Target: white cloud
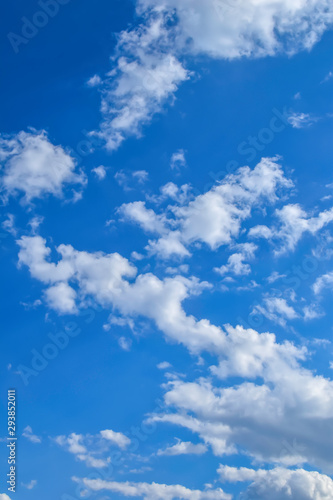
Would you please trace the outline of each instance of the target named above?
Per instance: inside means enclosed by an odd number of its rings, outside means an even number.
[[[313,235],[317,233],[333,221],[333,209],[323,211],[316,216],[311,217],[297,204],[291,204],[284,206],[281,210],[276,210],[275,214],[281,224],[277,227],[256,226],[249,231],[249,236],[255,238],[262,238],[275,241],[279,244],[279,248],[275,250],[276,256],[285,252],[294,250],[299,241],[305,233],[309,233]]]
[[[0,494],[0,500],[11,500],[9,496],[6,494]]]
[[[102,80],[100,76],[96,74],[90,78],[87,82],[87,85],[90,87],[95,87],[99,86],[102,82]]]
[[[34,131],[27,133],[22,131],[16,135],[8,136],[0,135],[0,166],[1,170],[0,185],[6,199],[19,193],[24,194],[23,202],[28,203],[37,198],[43,198],[49,195],[62,198],[66,187],[75,186],[82,188],[86,181],[85,177],[82,172],[76,173],[76,161],[60,146],[54,146],[49,140],[45,131],[40,132]],[[74,200],[78,197],[80,193],[74,193]]]
[[[202,378],[194,382],[175,380],[168,383],[164,399],[168,410],[152,415],[149,420],[181,426],[198,435],[203,442],[212,447],[213,453],[219,456],[244,453],[256,461],[281,464],[285,466],[307,464],[332,472],[331,453],[331,440],[326,437],[331,436],[333,403],[333,382],[304,368],[300,363],[308,358],[309,354],[305,348],[298,348],[289,342],[277,343],[275,336],[267,333],[260,334],[252,330],[246,330],[241,327],[225,327],[228,334],[219,356],[219,365],[211,367],[212,374],[224,380],[221,384]],[[232,380],[236,377],[243,379],[235,385]],[[230,378],[230,384],[226,381]]]
[[[321,83],[325,83],[333,79],[333,73],[331,70],[326,76]]]
[[[166,362],[162,362],[157,365],[157,368],[161,370],[163,370],[170,369],[172,366],[169,362],[165,361]]]
[[[324,316],[326,314],[321,310],[317,308],[319,307],[315,304],[310,304],[312,305],[306,306],[303,309],[304,318],[306,321],[320,318]]]
[[[187,43],[186,49],[196,54],[203,53],[216,58],[231,59],[245,56],[249,57],[253,56],[257,57],[276,54],[282,51],[292,54],[303,49],[310,49],[319,39],[325,30],[329,28],[333,21],[333,8],[330,0],[275,0],[237,0],[230,2],[223,0],[207,0],[203,3],[199,0],[140,0],[139,3],[144,10],[151,6],[164,7],[170,10],[175,9],[179,20],[177,41],[181,51]]]
[[[292,320],[298,318],[299,316],[292,306],[288,304],[285,298],[278,297],[272,296],[268,296],[263,299],[263,303],[254,307],[252,312],[261,314],[270,320],[282,326],[286,326],[286,320]]]
[[[240,251],[233,254],[228,258],[228,264],[224,265],[219,268],[215,268],[215,271],[222,276],[229,273],[238,276],[245,275],[249,275],[251,272],[251,268],[249,264],[244,262],[254,258],[255,252],[258,248],[255,244],[248,243],[236,245],[236,249]]]
[[[149,178],[149,174],[146,170],[142,170],[130,172],[126,172],[123,170],[119,170],[114,177],[118,184],[126,191],[130,191],[135,188],[142,186],[146,182],[147,182]]]
[[[316,279],[316,281],[313,286],[313,289],[316,295],[320,293],[326,288],[332,289],[333,287],[333,272],[330,272],[323,275]]]
[[[280,274],[276,271],[274,271],[267,279],[268,283],[271,284],[276,282],[277,281],[287,277],[287,275],[285,274]]]
[[[186,167],[187,164],[185,156],[185,151],[182,149],[180,149],[172,155],[171,160],[171,169],[176,170],[178,170],[184,167]]]
[[[207,452],[207,446],[204,444],[194,444],[190,442],[184,442],[179,440],[178,443],[163,450],[158,450],[157,454],[160,456],[168,456],[189,455],[201,455]]]
[[[22,482],[22,486],[29,490],[31,490],[37,485],[37,481],[35,480],[31,480],[30,483],[25,484],[23,483]],[[0,499],[1,500],[1,496]]]
[[[123,219],[123,220],[132,222],[137,224],[145,231],[154,233],[161,234],[166,232],[166,224],[167,220],[164,214],[158,215],[151,209],[147,209],[145,203],[141,201],[122,205],[118,210],[118,212]]]
[[[180,485],[169,485],[153,483],[152,484],[144,483],[118,482],[104,481],[100,479],[90,479],[84,478],[83,483],[85,486],[93,491],[108,491],[121,494],[127,497],[139,497],[145,500],[188,500],[230,500],[232,499],[231,495],[226,494],[220,489],[203,491],[195,490],[191,490]]]
[[[127,136],[139,136],[143,125],[150,122],[154,114],[160,111],[163,104],[173,96],[180,84],[189,78],[189,74],[182,64],[170,51],[170,46],[172,34],[166,27],[167,20],[164,15],[155,14],[150,17],[146,23],[133,30],[122,32],[119,37],[115,67],[104,81],[104,88],[102,104],[102,110],[104,118],[100,134],[105,138],[108,149],[115,150],[120,146]]]
[[[102,165],[101,165],[97,167],[93,169],[92,168],[92,172],[97,176],[98,180],[102,180],[106,177],[107,173],[106,168]]]
[[[305,113],[293,113],[289,116],[288,120],[292,127],[298,129],[310,127],[312,125],[318,120],[314,117],[309,114]]]
[[[118,447],[122,449],[126,449],[129,445],[131,441],[128,437],[121,433],[110,430],[105,430],[100,433],[103,438],[112,443],[117,445]]]
[[[32,428],[29,426],[27,426],[24,430],[22,434],[22,436],[23,436],[31,442],[37,444],[41,443],[42,441],[40,437],[34,434],[33,433]]]
[[[67,451],[75,456],[77,460],[84,462],[87,467],[98,468],[103,468],[108,466],[110,459],[106,458],[102,456],[108,454],[110,446],[116,445],[123,450],[132,442],[124,434],[112,431],[113,430],[105,430],[95,436],[72,433],[68,436],[57,436],[54,440],[57,444]]]
[[[8,232],[15,237],[17,234],[17,230],[15,226],[15,216],[12,214],[7,214],[7,218],[6,220],[2,222],[1,226],[4,230]]]
[[[118,343],[121,349],[125,351],[130,351],[132,345],[132,341],[131,340],[124,337],[120,337],[118,340]]]
[[[117,149],[128,136],[140,136],[143,126],[151,121],[153,116],[160,111],[166,102],[173,101],[178,87],[192,75],[185,67],[183,61],[185,57],[200,54],[215,58],[227,59],[271,56],[284,52],[290,55],[304,49],[311,49],[333,22],[333,8],[330,0],[238,0],[231,2],[223,0],[138,0],[137,11],[143,18],[142,25],[120,33],[115,54],[112,58],[114,66],[103,81],[96,75],[89,80],[88,85],[101,87],[103,120],[100,132],[94,132],[106,140],[107,147],[111,150]]]
[[[218,471],[223,481],[230,482],[245,482],[252,481],[246,492],[242,497],[245,500],[275,500],[330,500],[333,496],[333,482],[331,478],[316,472],[310,472],[302,469],[290,470],[282,468],[278,468],[271,470],[257,470],[242,468],[237,469],[232,467],[221,466]]]
[[[161,233],[160,239],[148,241],[148,252],[163,258],[169,258],[174,256],[183,257],[191,256],[188,247],[195,243],[204,243],[212,250],[217,250],[220,246],[232,243],[240,234],[242,223],[250,217],[253,209],[260,206],[261,202],[273,203],[277,201],[279,191],[284,188],[289,188],[293,185],[291,181],[286,179],[280,166],[274,158],[265,158],[252,170],[248,167],[242,167],[234,174],[230,174],[219,184],[206,193],[198,196],[189,202],[186,196],[183,206],[177,203],[173,206],[169,206],[166,213],[157,214],[142,202],[131,203],[121,207],[121,212],[126,214],[128,220],[138,223],[146,229],[152,228]],[[244,247],[242,253],[247,254],[245,248],[255,248],[249,245]],[[174,192],[174,185],[168,187]],[[236,269],[236,263],[232,266]]]

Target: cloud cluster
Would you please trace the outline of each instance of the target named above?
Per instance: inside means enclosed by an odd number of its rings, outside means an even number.
[[[157,214],[151,209],[147,209],[143,201],[121,206],[120,211],[126,219],[138,224],[147,231],[154,232],[161,236],[156,240],[150,240],[147,249],[152,254],[157,254],[160,258],[181,257],[190,256],[189,247],[195,243],[205,244],[212,250],[217,250],[220,246],[232,243],[239,235],[244,221],[250,218],[252,211],[264,201],[271,204],[277,201],[279,191],[293,187],[292,182],[284,176],[283,171],[276,158],[263,158],[252,171],[249,167],[239,168],[236,173],[228,175],[223,181],[204,194],[200,195],[189,201],[185,199],[183,204],[177,204],[168,208],[168,213]],[[228,269],[241,273],[248,269],[241,265],[245,257],[250,257],[256,247],[248,245],[241,250],[242,256],[232,257]]]
[[[218,455],[246,454],[256,460],[288,466],[308,463],[316,467],[332,472],[330,453],[332,442],[330,438],[333,427],[333,382],[304,368],[301,362],[309,357],[305,348],[299,348],[288,342],[278,343],[274,335],[267,333],[259,333],[239,327],[234,328],[229,325],[223,349],[218,355],[220,362],[211,368],[212,374],[223,380],[222,384],[213,382],[210,378],[202,378],[193,382],[174,380],[166,385],[165,402],[169,410],[149,417],[156,422],[167,423],[183,427],[198,435]],[[235,376],[240,381],[234,385]],[[226,382],[231,379],[230,385]]]
[[[127,136],[140,135],[143,125],[147,124],[166,102],[174,99],[178,87],[191,76],[191,71],[187,70],[183,61],[199,54],[218,59],[233,59],[243,57],[257,57],[272,56],[278,53],[285,52],[290,55],[305,49],[309,50],[333,23],[333,8],[330,0],[232,0],[141,0],[137,1],[137,12],[143,21],[138,26],[124,31],[119,35],[117,48],[113,57],[114,67],[103,80],[95,74],[87,83],[91,86],[98,86],[102,93],[102,109],[103,120],[99,134],[106,140],[107,147],[111,150],[117,149]],[[306,115],[300,116],[292,122],[296,126],[304,123]],[[181,164],[186,160],[180,156]]]
[[[278,246],[275,252],[276,256],[288,251],[293,251],[296,247],[301,238],[305,233],[316,234],[333,221],[333,209],[326,210],[320,213],[316,216],[311,216],[298,204],[287,204],[282,209],[276,210],[275,214],[278,219],[279,225],[270,227],[264,226],[256,226],[249,231],[249,236],[253,238],[263,238],[275,242]]]
[[[179,50],[187,51],[195,54],[206,54],[210,57],[228,59],[243,57],[261,57],[275,54],[282,51],[292,54],[304,49],[310,49],[333,23],[333,8],[330,0],[260,0],[208,0],[203,3],[201,0],[138,0],[142,12],[152,7],[176,12],[179,20],[177,41]]]
[[[222,489],[208,490],[206,491],[192,490],[180,485],[169,485],[153,483],[152,484],[146,483],[116,482],[106,481],[98,479],[90,479],[84,478],[83,483],[85,486],[93,491],[107,491],[121,494],[126,497],[139,497],[145,500],[174,500],[178,499],[183,500],[231,500],[232,496],[223,492]]]
[[[76,186],[80,190],[86,181],[84,174],[76,171],[76,160],[60,146],[53,145],[49,140],[45,131],[39,132],[35,131],[27,132],[22,131],[15,135],[9,136],[0,135],[0,187],[2,196],[5,201],[11,196],[23,193],[23,202],[28,203],[37,198],[44,198],[49,195],[62,198],[66,187]],[[74,201],[80,194],[74,191]]]
[[[281,500],[330,500],[333,496],[333,481],[330,477],[314,472],[310,472],[303,469],[291,470],[282,468],[278,468],[271,470],[256,470],[244,468],[237,468],[222,466],[218,470],[222,481],[229,482],[252,482],[241,498],[245,500]]]
[[[72,433],[68,436],[57,436],[54,440],[56,443],[68,452],[75,455],[76,459],[85,463],[87,467],[98,468],[103,468],[108,466],[110,459],[102,456],[108,453],[111,446],[115,446],[124,451],[130,444],[131,440],[122,433],[111,430],[104,430],[95,436]]]

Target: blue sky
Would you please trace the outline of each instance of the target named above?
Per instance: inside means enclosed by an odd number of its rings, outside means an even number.
[[[7,492],[6,419],[1,422],[0,500],[51,500],[141,498],[145,499],[326,500],[333,497],[331,454],[333,396],[332,311],[333,264],[332,259],[333,186],[332,163],[333,9],[329,0],[295,1],[195,0],[81,1],[15,2],[7,6],[1,21],[2,61],[0,131],[0,152],[2,289],[1,404],[5,413],[7,389],[17,389],[18,411],[17,492]]]

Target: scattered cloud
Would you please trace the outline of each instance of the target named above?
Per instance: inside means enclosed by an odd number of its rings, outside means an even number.
[[[185,442],[178,440],[178,443],[167,448],[163,450],[158,450],[157,455],[162,456],[168,456],[189,455],[201,455],[207,452],[207,446],[204,444],[194,444],[190,442]]]
[[[154,483],[151,484],[147,483],[116,482],[106,481],[99,479],[90,479],[86,478],[82,480],[83,485],[95,492],[98,491],[108,491],[120,494],[127,497],[139,497],[145,500],[177,500],[175,499],[184,500],[231,500],[232,496],[225,493],[219,488],[215,490],[200,491],[198,490],[192,490],[180,485],[170,485]]]
[[[165,361],[160,363],[157,365],[157,367],[159,370],[164,370],[172,368],[172,366],[169,362]]]
[[[107,173],[107,172],[106,168],[102,165],[97,167],[93,169],[92,168],[92,172],[97,176],[98,180],[102,180],[106,177]]]
[[[172,155],[171,160],[171,169],[174,170],[179,170],[182,168],[186,167],[187,164],[185,156],[185,151],[182,149],[180,149]]]
[[[159,232],[162,236],[157,240],[150,240],[147,247],[148,252],[166,259],[174,257],[190,257],[190,252],[188,248],[195,244],[205,244],[212,250],[217,250],[220,246],[231,244],[240,234],[242,223],[251,216],[252,210],[260,205],[264,200],[271,204],[277,202],[279,191],[293,187],[292,182],[285,177],[280,165],[276,162],[276,158],[263,158],[252,171],[248,166],[238,169],[235,174],[228,175],[220,184],[215,186],[205,194],[200,195],[189,201],[185,199],[183,205],[176,204],[168,207],[168,211],[158,214],[151,209],[147,209],[145,203],[141,202],[132,203],[121,207],[121,211],[127,215],[127,219],[142,225],[143,216],[150,221],[149,226],[155,228],[155,232]],[[173,190],[174,185],[170,185],[167,190]],[[140,208],[140,218],[138,213]]]
[[[288,120],[292,127],[298,129],[310,127],[312,125],[318,120],[314,117],[309,114],[305,113],[294,113],[289,116]]]
[[[256,470],[244,468],[236,468],[225,466],[221,466],[218,471],[223,482],[252,482],[243,496],[244,500],[280,500],[289,498],[292,500],[329,500],[333,495],[333,480],[329,477],[316,472],[310,472],[303,469],[291,470],[281,468],[277,468],[270,470]]]
[[[23,436],[31,442],[37,444],[41,443],[42,441],[40,437],[34,434],[33,433],[32,428],[29,426],[27,426],[24,430],[22,434],[22,436]]]
[[[262,238],[277,242],[279,246],[275,251],[276,256],[282,254],[288,251],[293,251],[304,234],[309,233],[316,236],[322,229],[333,221],[333,209],[326,210],[320,213],[316,216],[312,217],[298,204],[290,204],[284,206],[281,210],[276,210],[275,215],[279,222],[279,226],[272,225],[271,227],[263,226],[256,226],[249,231],[249,237],[256,238]]]
[[[34,489],[37,484],[37,481],[35,480],[31,480],[30,483],[24,484],[23,482],[22,485],[23,487],[29,490],[30,490]]]
[[[63,198],[65,189],[69,187],[80,190],[72,192],[74,201],[80,196],[80,191],[86,182],[85,174],[77,171],[75,159],[60,146],[53,145],[49,140],[46,131],[38,132],[33,130],[30,132],[20,132],[15,135],[0,135],[0,163],[1,169],[0,182],[2,197],[6,202],[11,195],[23,194],[22,203],[29,203],[35,199],[52,195],[58,198]]]
[[[257,246],[251,243],[247,243],[241,244],[235,246],[236,249],[240,251],[231,255],[228,259],[228,263],[218,268],[213,269],[222,276],[228,274],[233,274],[237,276],[248,275],[251,273],[251,268],[249,264],[244,262],[254,259],[255,253],[258,248]]]

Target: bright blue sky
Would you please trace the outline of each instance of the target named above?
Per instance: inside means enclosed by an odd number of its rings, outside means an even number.
[[[295,2],[265,0],[256,10],[254,0],[200,3],[196,0],[85,1],[70,1],[30,40],[14,51],[7,33],[22,34],[23,16],[32,21],[41,8],[36,2],[14,1],[1,18],[2,60],[0,130],[2,306],[1,381],[2,409],[5,413],[7,388],[16,388],[18,400],[18,491],[8,499],[60,500],[86,498],[101,500],[124,498],[264,499],[325,500],[333,496],[331,453],[333,397],[332,310],[333,264],[332,260],[333,184],[332,166],[333,10],[329,1]],[[36,352],[42,353],[51,336],[70,328],[78,333],[39,373],[23,378]],[[1,442],[0,500],[6,500],[7,451]],[[81,154],[82,141],[91,142],[91,152]],[[7,429],[2,418],[0,437],[6,438]],[[289,496],[281,487],[282,482],[290,488]]]

